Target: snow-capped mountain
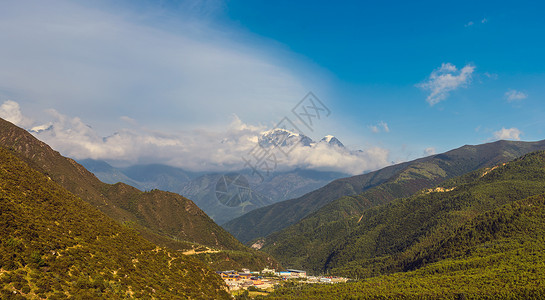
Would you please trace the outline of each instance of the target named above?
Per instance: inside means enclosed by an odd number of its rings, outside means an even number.
[[[284,129],[277,128],[262,133],[258,140],[260,146],[265,147],[273,147],[277,146],[284,147],[288,147],[293,146],[298,143],[302,146],[307,147],[311,147],[317,144],[317,143],[307,136],[302,134],[292,132],[288,130]],[[318,142],[321,143],[325,143],[331,146],[336,146],[344,149],[344,145],[335,137],[331,135],[327,135]]]
[[[295,133],[284,129],[277,128],[262,133],[258,140],[259,145],[262,147],[276,147],[274,146],[287,147],[293,146],[299,142],[302,146],[309,146],[313,143],[312,139],[302,134]]]
[[[342,148],[344,148],[344,145],[335,137],[331,135],[328,135],[326,136],[320,140],[320,143],[327,143],[328,145],[335,146]]]

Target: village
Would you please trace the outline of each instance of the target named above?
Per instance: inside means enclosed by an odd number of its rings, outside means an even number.
[[[250,289],[250,290],[254,290],[258,289],[263,291],[272,290],[277,286],[288,281],[295,281],[306,284],[331,284],[345,282],[349,279],[348,278],[329,276],[307,276],[306,271],[292,269],[288,269],[285,271],[277,271],[274,269],[268,269],[266,268],[261,271],[251,271],[248,269],[243,269],[239,272],[234,270],[222,271],[216,271],[227,284],[231,292]]]

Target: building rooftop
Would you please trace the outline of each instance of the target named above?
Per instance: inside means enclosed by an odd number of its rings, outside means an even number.
[[[287,269],[288,272],[299,273],[306,273],[306,271],[293,269]]]

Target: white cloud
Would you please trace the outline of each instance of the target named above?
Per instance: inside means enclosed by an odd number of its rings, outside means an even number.
[[[390,131],[389,127],[387,123],[383,121],[381,121],[375,125],[373,125],[369,126],[372,132],[375,133],[379,133],[382,131],[386,132],[390,132]]]
[[[435,155],[436,153],[436,148],[432,147],[429,147],[425,149],[423,153],[424,156],[428,156]]]
[[[527,94],[521,91],[513,90],[514,89],[509,89],[505,94],[505,96],[508,102],[520,101],[525,99],[529,96]]]
[[[476,67],[470,64],[464,66],[459,72],[455,65],[448,63],[443,63],[440,68],[433,71],[425,82],[417,85],[419,87],[430,92],[427,98],[427,102],[432,106],[444,100],[448,97],[450,92],[459,88],[467,86],[471,80],[472,74]]]
[[[22,115],[19,104],[15,101],[7,100],[0,107],[0,117],[16,125],[24,128],[28,128],[32,125],[32,121]]]
[[[243,169],[244,164],[243,157],[258,145],[258,138],[264,131],[268,130],[267,126],[246,124],[234,114],[230,124],[220,131],[202,130],[168,132],[154,131],[138,126],[135,121],[132,129],[123,128],[108,137],[102,137],[93,128],[78,117],[70,117],[51,109],[46,112],[49,118],[46,123],[31,128],[32,134],[66,156],[76,159],[83,159],[87,158],[107,160],[127,165],[141,163],[160,163],[195,171],[230,171]],[[318,143],[310,147],[298,146],[291,151],[288,156],[278,153],[278,170],[290,170],[296,168],[337,171],[346,173],[357,174],[383,167],[389,164],[389,150],[378,147],[370,147],[362,151],[351,151],[338,147],[332,147],[324,143]],[[14,113],[25,119],[16,103],[12,101],[7,104],[16,107]]]
[[[117,121],[120,115],[128,115],[144,124],[152,124],[158,128],[175,125],[199,127],[205,121],[212,126],[223,123],[229,114],[236,113],[246,119],[259,120],[276,119],[290,109],[300,98],[320,84],[318,77],[308,78],[296,72],[315,68],[300,63],[283,49],[244,32],[186,15],[185,9],[198,14],[210,14],[208,6],[202,7],[199,1],[188,1],[176,18],[169,12],[165,13],[151,5],[149,10],[116,10],[103,1],[88,2],[53,0],[44,5],[41,1],[14,1],[3,3],[0,12],[0,66],[0,91],[31,104],[37,109],[62,106],[64,112],[100,123]],[[307,72],[314,75],[321,72]]]
[[[519,129],[515,128],[511,128],[505,129],[507,128],[502,128],[502,129],[493,133],[493,135],[494,139],[499,140],[516,140],[516,141],[520,140],[520,137],[523,133]]]
[[[482,74],[487,77],[487,78],[495,80],[498,79],[499,76],[497,75],[499,74],[486,72]]]
[[[469,23],[464,24],[464,27],[471,27],[475,25],[475,22],[471,21],[467,22]],[[488,19],[486,18],[484,18],[479,21],[476,21],[481,24],[486,24],[488,21]]]
[[[120,120],[125,122],[129,124],[134,126],[135,125],[137,124],[136,120],[130,117],[126,116],[122,116],[118,118],[120,119]]]
[[[386,149],[378,147],[372,147],[362,151],[350,151],[336,147],[329,147],[327,144],[320,143],[309,149],[309,147],[299,147],[294,149],[282,163],[286,166],[293,168],[297,167],[302,168],[306,168],[322,170],[331,170],[353,174],[361,174],[366,171],[379,169],[390,164],[388,158],[390,152]]]

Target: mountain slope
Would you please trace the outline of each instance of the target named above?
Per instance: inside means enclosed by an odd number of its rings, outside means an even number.
[[[220,174],[216,173],[214,174],[208,174],[195,178],[182,188],[181,193],[190,197],[201,207],[219,224],[221,224],[252,210],[273,203],[270,198],[252,189],[247,177],[240,173],[234,173]]]
[[[261,253],[248,249],[222,228],[216,224],[190,200],[176,194],[160,191],[142,192],[137,189],[125,184],[110,185],[101,182],[95,176],[73,160],[64,157],[44,143],[39,141],[26,131],[0,118],[0,145],[11,151],[34,169],[47,176],[68,190],[100,210],[118,222],[126,224],[137,230],[147,239],[157,244],[176,250],[186,250],[203,245],[217,250],[240,251],[245,253],[235,253],[238,257],[244,259],[240,263],[252,262],[258,264],[247,267],[261,267],[275,263],[272,259]],[[223,257],[236,265],[236,259],[229,259],[227,252],[222,252]]]
[[[536,196],[514,202],[480,215],[457,230],[453,236],[438,243],[443,258],[437,262],[429,263],[416,270],[375,277],[352,283],[329,285],[305,285],[294,288],[277,289],[268,299],[344,299],[348,298],[367,299],[390,299],[394,298],[411,299],[541,299],[545,291],[545,223],[545,194]]]
[[[80,164],[95,175],[99,180],[105,183],[114,184],[120,182],[124,183],[137,188],[144,191],[148,189],[141,185],[141,183],[125,175],[122,171],[117,168],[115,168],[106,162],[105,161],[88,159],[76,161]]]
[[[156,189],[178,193],[182,190],[183,186],[189,182],[192,179],[199,175],[198,173],[189,172],[183,169],[157,164],[150,164],[146,165],[135,165],[120,169],[121,172],[130,179],[139,183],[142,189],[148,190],[151,189]]]
[[[305,254],[299,257],[298,263],[304,264],[310,269],[321,271],[338,272],[360,277],[373,276],[392,272],[409,270],[426,262],[433,261],[430,256],[423,256],[432,247],[436,246],[466,222],[470,221],[476,216],[516,200],[539,194],[545,193],[545,152],[538,152],[527,155],[506,165],[500,165],[492,169],[479,170],[443,183],[436,189],[425,190],[411,197],[397,199],[386,204],[363,210],[360,215],[324,223],[313,232],[306,232],[304,241],[284,243],[277,242],[276,246],[266,246],[265,250],[275,254],[290,246]]]
[[[90,205],[66,190],[42,174],[32,169],[24,162],[0,146],[0,294],[3,299],[14,297],[59,299],[68,297],[109,299],[153,297],[160,298],[210,298],[229,299],[223,281],[214,272],[200,262],[190,257],[160,248],[138,236],[137,232],[118,224]]]
[[[257,208],[300,196],[317,189],[336,179],[348,176],[347,174],[332,172],[296,169],[288,172],[275,172],[266,177],[262,183],[258,176],[252,176],[252,171],[247,170],[228,174],[212,173],[201,175],[185,171],[181,169],[162,165],[137,165],[125,168],[116,168],[103,161],[88,159],[78,161],[102,181],[111,184],[122,182],[142,190],[158,189],[183,195],[190,199],[218,224],[222,224]],[[242,179],[246,180],[246,186],[250,189],[238,194],[243,197],[236,203],[224,204],[217,196],[218,184],[223,177],[234,178],[239,174],[243,175]]]
[[[313,191],[298,198],[288,200],[273,204],[269,206],[257,209],[222,225],[226,229],[241,241],[245,243],[259,237],[265,236],[295,223],[305,216],[318,209],[329,202],[342,196],[356,194],[358,190],[362,190],[368,187],[380,184],[405,166],[405,164],[400,164],[383,169],[379,171],[353,177],[338,179],[317,190]]]
[[[227,222],[248,212],[276,202],[291,198],[290,196],[299,196],[321,187],[335,179],[343,177],[343,174],[332,172],[323,172],[307,170],[297,170],[275,173],[265,178],[264,182],[255,182],[256,176],[252,176],[250,172],[246,172],[223,174],[207,174],[194,179],[185,186],[181,193],[192,199],[219,224]],[[243,196],[237,205],[226,205],[219,200],[216,194],[218,182],[222,177],[228,179],[234,179],[237,175],[242,175],[247,182],[248,189],[243,193],[238,194]]]
[[[320,219],[333,220],[355,211],[400,197],[406,197],[423,188],[431,187],[445,180],[483,167],[492,166],[509,161],[523,154],[538,150],[545,149],[545,141],[528,143],[524,142],[499,141],[492,143],[474,146],[467,145],[448,152],[392,166],[370,173],[336,180],[321,188],[296,199],[289,200],[258,209],[222,225],[237,238],[245,243],[257,238],[266,236],[296,223],[307,216],[328,204],[344,196],[351,196],[360,194],[372,188],[387,183],[380,189],[376,189],[357,201],[347,200],[339,200],[334,207],[324,208],[325,213],[320,215]],[[303,225],[315,227],[317,224]]]

